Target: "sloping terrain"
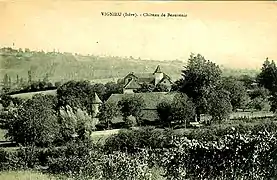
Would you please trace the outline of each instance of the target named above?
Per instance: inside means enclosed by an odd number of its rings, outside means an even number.
[[[102,57],[90,55],[85,56],[76,54],[74,55],[70,53],[60,53],[28,52],[6,52],[4,53],[0,51],[0,70],[3,79],[4,74],[8,74],[15,83],[17,75],[27,81],[28,71],[31,70],[33,80],[43,79],[48,73],[49,80],[54,82],[58,81],[79,80],[87,80],[104,83],[110,81],[115,81],[119,78],[122,78],[130,72],[134,72],[138,73],[147,72],[152,73],[159,64],[162,71],[169,75],[174,80],[178,79],[185,64],[185,62],[174,60],[176,61],[167,61],[145,60],[129,58],[113,57]],[[224,75],[236,75],[247,74],[252,76],[257,73],[255,70],[233,69],[224,68],[222,68]]]

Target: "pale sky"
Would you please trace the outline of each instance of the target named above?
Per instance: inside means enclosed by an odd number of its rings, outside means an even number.
[[[16,48],[28,48],[34,50],[40,50],[51,51],[56,48],[61,52],[76,52],[85,54],[140,57],[144,59],[169,60],[187,60],[190,52],[199,53],[217,63],[234,67],[249,68],[260,67],[266,57],[277,60],[277,3],[273,1],[269,2],[217,2],[213,1],[205,2],[196,1],[192,2],[136,2],[72,1],[60,0],[52,1],[48,0],[10,1],[0,1],[0,47],[7,46],[11,47],[14,42]],[[135,18],[129,17],[101,17],[101,11],[163,13],[187,13],[187,18],[161,18],[139,17]]]

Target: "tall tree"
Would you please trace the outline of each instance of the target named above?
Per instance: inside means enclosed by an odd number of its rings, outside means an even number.
[[[210,94],[208,102],[208,111],[211,116],[213,121],[220,121],[226,119],[228,119],[232,110],[231,99],[229,96],[230,94],[231,93],[227,91],[219,87],[220,88],[217,88],[213,91]]]
[[[262,86],[263,86],[269,90],[272,91],[276,88],[277,82],[277,68],[275,62],[273,60],[270,62],[267,57],[263,64],[261,71],[261,72],[257,77],[257,82]]]
[[[93,91],[96,92],[100,99],[103,100],[106,93],[106,88],[104,84],[100,83],[95,83],[97,84],[93,84],[92,87]]]
[[[141,125],[140,124],[140,122],[142,114],[142,110],[145,104],[145,103],[142,97],[138,96],[124,96],[118,103],[118,105],[123,116],[124,120],[128,120],[126,119],[130,116],[134,116],[136,119],[137,124]]]
[[[10,85],[8,85],[11,89],[12,87],[12,81],[10,75],[9,77],[8,84]]]
[[[198,55],[191,54],[187,64],[182,72],[182,75],[180,91],[183,92],[193,99],[193,101],[196,107],[196,113],[198,122],[200,119],[200,114],[208,112],[207,111],[207,98],[209,93],[216,85],[220,79],[221,77],[221,73],[222,73],[218,65],[210,61],[205,59],[203,55],[197,54]]]
[[[187,123],[193,121],[195,117],[195,109],[194,105],[191,100],[190,100],[186,94],[180,93],[181,94],[177,94],[171,102],[165,101],[163,101],[157,105],[157,112],[160,120],[163,124],[169,126],[167,127],[171,127],[171,122],[175,122],[179,124],[183,124],[187,125]]]
[[[243,108],[243,107],[248,99],[248,96],[247,91],[245,87],[243,82],[239,81],[234,78],[230,77],[226,78],[223,78],[222,83],[223,88],[228,91],[230,92],[230,97],[233,111],[239,108]]]
[[[188,123],[195,120],[195,108],[194,103],[190,100],[186,94],[180,93],[182,94],[177,94],[174,98],[172,104],[172,119],[180,124],[185,124],[186,127]]]
[[[9,79],[10,79],[8,75],[9,74],[5,74],[3,80],[3,92],[5,93],[9,92],[11,87],[10,86]]]
[[[83,110],[87,110],[89,114],[93,113],[92,110],[92,104],[94,95],[93,86],[87,81],[69,81],[58,88],[57,91],[58,104],[61,108],[61,106],[66,107],[67,105],[75,109],[79,108]]]
[[[38,146],[48,146],[54,142],[58,136],[59,126],[56,114],[54,109],[56,101],[54,96],[46,95],[41,95],[39,94],[28,100],[14,113],[14,118],[10,120],[7,124],[8,128],[8,136],[14,141],[22,144],[26,146],[34,144]]]
[[[104,94],[103,100],[107,100],[112,94],[122,94],[123,92],[123,88],[122,84],[113,82],[109,82],[105,84],[105,96]]]
[[[172,106],[171,102],[164,101],[160,103],[157,106],[157,111],[159,118],[161,122],[162,123],[167,126],[170,127],[171,127],[171,124],[173,120],[172,114],[173,116],[172,110]]]
[[[32,73],[30,69],[28,72],[28,84],[31,85],[32,83]]]
[[[16,79],[16,83],[18,87],[19,84],[19,75],[17,74]]]
[[[119,115],[119,111],[120,112],[118,107],[116,103],[110,102],[106,102],[102,104],[100,108],[99,117],[99,121],[105,125],[108,130],[110,127],[111,122],[112,124],[112,119],[118,115]]]

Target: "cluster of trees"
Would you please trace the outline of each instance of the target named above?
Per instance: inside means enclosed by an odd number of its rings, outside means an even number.
[[[52,52],[44,52],[43,50],[37,51],[31,50],[28,48],[23,48],[25,49],[20,48],[18,49],[14,49],[10,47],[3,47],[5,48],[1,48],[0,51],[1,55],[2,55],[6,56],[13,55],[20,58],[21,57],[27,56],[30,55],[34,55],[49,54],[53,54],[51,55],[58,54],[64,54],[66,53],[61,53],[58,51],[54,49]]]
[[[2,93],[5,94],[15,94],[20,93],[33,92],[47,90],[54,89],[60,86],[62,84],[59,82],[57,82],[53,84],[49,79],[49,75],[46,73],[45,77],[41,80],[33,80],[33,74],[31,70],[29,70],[28,73],[28,79],[26,80],[25,81],[23,77],[19,77],[19,75],[16,76],[16,80],[12,82],[12,78],[7,74],[4,75],[3,80]]]
[[[59,144],[67,142],[75,138],[83,140],[90,137],[90,133],[94,130],[97,122],[93,116],[94,110],[92,107],[94,100],[94,94],[98,89],[99,85],[92,85],[86,81],[76,82],[78,81],[70,81],[59,87],[57,91],[57,96],[37,94],[25,101],[17,99],[21,101],[16,102],[17,98],[13,98],[8,95],[1,96],[1,104],[7,108],[12,101],[15,107],[9,111],[1,113],[1,119],[5,121],[5,126],[8,131],[7,136],[11,140],[24,145],[29,145],[33,144],[37,146],[41,146],[45,147],[54,144]],[[142,103],[138,97],[136,104],[133,102],[131,107],[127,104],[128,100],[127,99],[122,101],[121,109],[117,108],[118,106],[111,103],[104,103],[99,114],[100,121],[108,127],[112,118],[122,112],[124,117],[131,115],[137,116],[140,112]],[[104,86],[106,94],[101,94],[105,97],[112,93],[117,93],[123,88],[119,88],[116,83],[108,83]],[[133,122],[129,122],[130,126],[132,126]],[[131,111],[128,110],[132,107]]]
[[[269,99],[271,103],[271,105],[270,110],[274,112],[277,110],[277,68],[275,63],[273,60],[271,61],[267,58],[264,63],[262,67],[261,72],[257,77],[257,82],[262,86],[268,90],[268,93],[270,97]]]
[[[195,109],[194,105],[187,95],[182,93],[174,97],[173,101],[172,102],[168,102],[166,101],[162,102],[157,105],[157,112],[159,116],[160,120],[163,124],[165,126],[170,127],[172,126],[172,122],[176,122],[179,124],[185,124],[186,126],[187,122],[189,122],[193,120],[195,113]]]
[[[77,99],[84,99],[88,96],[92,97],[94,93],[98,93],[97,94],[102,101],[106,101],[110,96],[112,94],[118,94],[123,93],[123,90],[122,85],[114,82],[109,82],[105,84],[100,83],[92,84],[90,82],[86,81],[70,81],[66,83],[65,83],[58,88],[57,91],[57,95],[65,97],[67,99],[61,99],[62,105],[69,105],[75,107],[77,101],[75,97],[79,97]]]
[[[182,110],[185,112],[184,115],[177,118],[184,120],[188,117],[195,115],[198,122],[200,119],[200,114],[208,114],[212,116],[212,120],[222,120],[228,118],[231,112],[240,109],[244,110],[248,109],[261,110],[269,110],[270,106],[274,112],[274,99],[277,99],[273,97],[276,90],[277,74],[276,67],[274,61],[270,62],[266,59],[261,72],[257,77],[252,78],[246,75],[239,78],[231,77],[222,77],[222,72],[218,65],[210,61],[205,59],[202,55],[198,54],[197,55],[191,54],[187,64],[182,72],[182,78],[176,81],[172,89],[173,91],[177,91],[185,94],[186,98],[181,100],[183,104],[178,107],[182,109],[176,109],[176,103],[161,102],[158,107],[159,116],[166,122],[172,122],[177,117],[174,117],[174,112],[181,114]],[[258,81],[257,86],[252,86],[255,85],[255,81]],[[190,109],[187,107],[194,107],[193,111]]]

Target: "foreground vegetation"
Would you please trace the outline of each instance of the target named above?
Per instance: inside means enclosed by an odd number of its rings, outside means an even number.
[[[33,146],[25,148],[21,147],[18,151],[10,152],[1,149],[1,167],[2,171],[11,171],[33,170],[55,174],[59,176],[81,179],[241,179],[265,179],[276,178],[277,175],[275,169],[277,168],[276,155],[277,133],[276,135],[277,123],[272,119],[267,119],[255,124],[243,124],[225,127],[198,129],[192,131],[188,133],[177,133],[170,130],[164,131],[160,131],[150,127],[136,130],[124,130],[106,139],[103,145],[86,141],[75,141],[69,142],[61,147],[38,148]]]

